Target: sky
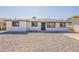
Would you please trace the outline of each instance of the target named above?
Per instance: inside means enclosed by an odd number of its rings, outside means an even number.
[[[70,17],[75,15],[79,15],[79,7],[77,6],[0,6],[0,17],[11,18],[16,18],[14,17],[19,18],[30,18],[28,17],[32,18],[34,16],[38,18],[39,17],[44,18],[42,17],[48,18],[61,19],[69,18]]]

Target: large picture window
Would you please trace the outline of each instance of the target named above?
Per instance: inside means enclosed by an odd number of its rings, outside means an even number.
[[[47,24],[47,28],[55,28],[55,22],[48,22]]]
[[[19,25],[19,21],[12,21],[12,26],[14,27],[18,27]]]
[[[32,22],[32,26],[35,27],[39,26],[38,25],[37,22]]]
[[[65,22],[61,22],[60,25],[60,27],[66,27],[66,23]]]

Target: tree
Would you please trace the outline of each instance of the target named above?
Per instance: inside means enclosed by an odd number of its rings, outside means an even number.
[[[70,18],[79,18],[79,16],[73,16]]]

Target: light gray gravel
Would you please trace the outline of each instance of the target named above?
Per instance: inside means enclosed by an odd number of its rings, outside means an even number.
[[[23,51],[30,52],[73,52],[71,51],[76,52],[78,52],[79,50],[79,40],[74,39],[66,36],[61,33],[29,33],[25,34],[19,34],[21,35],[17,34],[0,34],[0,52],[25,52]]]

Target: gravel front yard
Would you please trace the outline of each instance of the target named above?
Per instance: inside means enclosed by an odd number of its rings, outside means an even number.
[[[61,33],[28,33],[26,34],[0,34],[0,51],[3,52],[25,52],[23,51],[30,52],[28,51],[33,52],[52,52],[50,51],[55,52],[68,52],[66,51],[71,52],[73,52],[71,51],[75,52],[79,51],[79,40],[74,39],[64,35]]]

